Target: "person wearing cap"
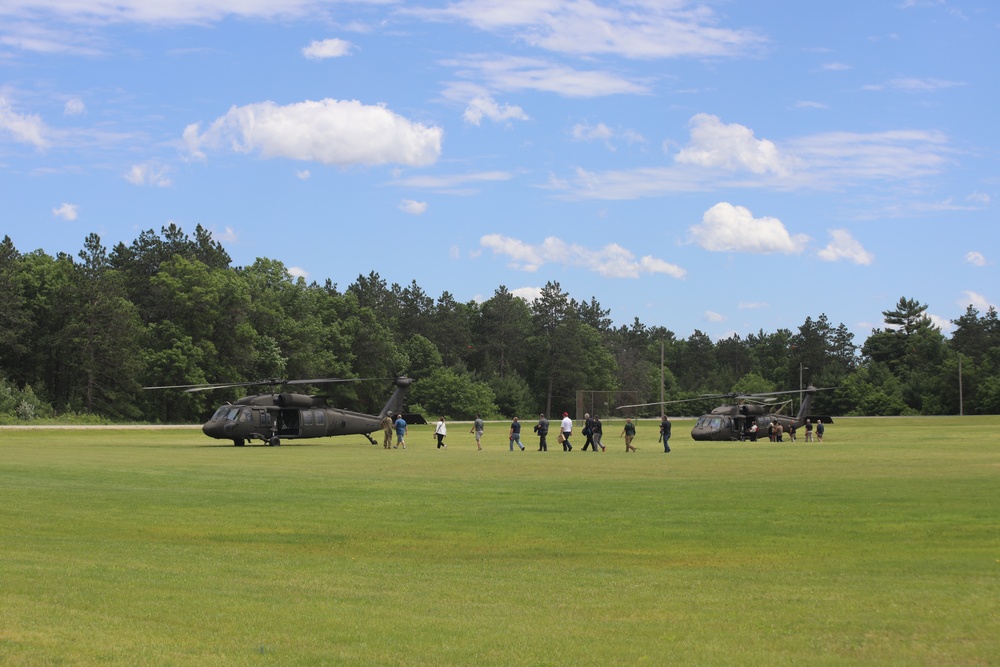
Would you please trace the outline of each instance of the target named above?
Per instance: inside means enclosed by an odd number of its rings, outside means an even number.
[[[549,422],[543,413],[542,413],[537,424],[533,427],[535,432],[539,437],[539,447],[538,451],[547,451],[547,445],[546,438],[549,428]]]
[[[562,443],[564,451],[572,451],[572,447],[570,443],[570,437],[572,433],[572,421],[569,416],[568,412],[564,412],[561,424],[561,430],[564,439]]]

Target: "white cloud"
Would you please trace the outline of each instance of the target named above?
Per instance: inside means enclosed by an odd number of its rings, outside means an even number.
[[[980,313],[987,313],[991,307],[996,307],[986,297],[978,293],[971,291],[963,291],[960,299],[956,301],[957,305],[964,309],[971,304]]]
[[[907,92],[920,93],[935,92],[953,87],[966,85],[963,83],[932,78],[924,79],[909,77],[902,77],[893,79],[881,84],[874,84],[863,86],[863,90],[873,91],[892,90]]]
[[[166,24],[201,23],[217,21],[229,16],[263,19],[303,16],[315,12],[321,4],[315,0],[283,0],[279,3],[256,0],[174,0],[168,1],[136,0],[4,0],[0,5],[0,15],[32,18],[49,16],[94,23],[133,23]]]
[[[78,98],[71,98],[64,104],[64,115],[69,116],[74,116],[86,114],[86,107],[84,102]]]
[[[465,21],[483,30],[514,34],[530,45],[555,52],[579,55],[613,54],[635,59],[729,57],[743,54],[757,49],[767,42],[766,38],[750,30],[721,28],[715,15],[707,6],[686,0],[672,0],[668,2],[566,2],[551,0],[459,0],[442,9],[412,9],[408,12],[430,19]]]
[[[422,215],[427,210],[428,204],[425,202],[420,202],[408,199],[403,199],[398,206],[399,209],[406,213],[417,216]]]
[[[477,81],[491,91],[495,90],[510,92],[527,90],[554,93],[569,98],[588,98],[624,94],[648,94],[651,88],[645,83],[629,81],[614,73],[598,70],[578,70],[560,63],[554,63],[540,59],[492,54],[470,56],[464,59],[443,61],[445,65],[455,67],[460,77]],[[450,84],[451,89],[445,92],[446,97],[457,98],[467,94],[470,89],[466,84]]]
[[[307,170],[298,170],[294,173],[296,173],[296,177],[303,181],[311,178],[311,171],[306,169]]]
[[[227,226],[222,233],[212,230],[212,236],[215,241],[222,243],[226,242],[229,243],[236,243],[239,241],[239,237],[233,227]]]
[[[821,69],[825,71],[843,71],[853,69],[850,65],[838,62],[825,63],[827,64],[822,65]]]
[[[749,309],[751,310],[755,309],[770,308],[769,304],[765,302],[741,302],[737,305],[739,309]]]
[[[943,333],[947,334],[954,328],[949,319],[938,316],[934,314],[928,313],[927,316],[932,326],[938,329]]]
[[[690,192],[720,189],[768,187],[790,190],[807,188],[827,189],[877,181],[896,182],[923,178],[941,173],[952,160],[947,136],[937,131],[898,130],[864,134],[845,132],[817,134],[789,140],[780,149],[770,141],[756,139],[751,129],[738,124],[724,125],[714,116],[699,114],[691,119],[692,135],[690,143],[675,158],[678,165],[600,172],[577,169],[575,180],[569,181],[552,176],[548,188],[567,192],[565,198],[627,200],[679,192]]]
[[[512,176],[509,172],[495,171],[493,172],[476,172],[472,173],[434,176],[423,175],[400,178],[391,182],[395,185],[404,187],[434,190],[444,193],[459,194],[472,194],[479,191],[470,185],[510,180]]]
[[[984,193],[975,192],[966,197],[966,201],[976,205],[980,205],[983,206],[987,205],[991,202],[991,198],[988,194]]]
[[[335,38],[316,41],[312,41],[308,46],[303,48],[302,52],[305,57],[309,59],[316,60],[331,58],[336,58],[349,55],[354,46],[351,42]]]
[[[184,142],[191,155],[202,160],[207,149],[229,149],[242,153],[258,152],[264,158],[280,157],[346,166],[395,163],[413,166],[426,166],[434,163],[440,155],[443,131],[439,128],[412,122],[380,105],[364,105],[357,101],[343,101],[324,99],[281,106],[271,102],[256,103],[241,107],[234,106],[223,116],[215,120],[205,132],[200,132],[200,124],[189,125],[184,132]]]
[[[529,303],[533,302],[541,296],[543,288],[539,287],[523,287],[511,290],[511,294],[516,297],[523,299]]]
[[[782,175],[788,173],[792,160],[787,156],[782,154],[774,143],[765,139],[757,139],[751,129],[735,123],[723,124],[717,116],[706,114],[697,114],[689,122],[691,129],[691,142],[674,157],[678,163],[732,170],[747,170],[756,174],[772,173]]]
[[[781,221],[773,217],[755,218],[747,208],[733,205],[727,202],[720,202],[705,212],[701,223],[693,226],[689,229],[691,240],[706,250],[718,252],[774,253],[797,254],[802,252],[810,238],[805,235],[790,235]]]
[[[987,261],[984,255],[977,251],[970,251],[965,257],[966,262],[978,267],[986,266]]]
[[[0,96],[0,137],[4,133],[9,134],[16,142],[30,144],[40,149],[46,148],[49,143],[46,137],[50,132],[39,116],[19,114],[14,111],[9,103],[4,97]]]
[[[839,229],[829,231],[832,238],[830,243],[818,253],[818,257],[825,261],[832,261],[846,260],[852,263],[862,265],[870,265],[874,260],[874,255],[866,250],[847,230]]]
[[[795,108],[802,109],[817,109],[824,110],[829,108],[827,104],[822,103],[813,101],[807,101],[803,100],[795,103]]]
[[[299,278],[303,278],[304,280],[308,280],[310,274],[305,270],[299,267],[293,266],[287,269],[289,275],[296,279]]]
[[[132,165],[128,172],[124,173],[124,178],[129,182],[137,186],[146,185],[152,185],[162,187],[166,187],[171,185],[171,180],[168,175],[170,169],[165,166],[160,166],[149,163]]]
[[[726,316],[721,314],[714,311],[708,310],[703,313],[703,316],[706,321],[713,323],[719,323],[723,322],[727,320]]]
[[[529,120],[528,116],[519,106],[506,104],[500,105],[490,96],[477,96],[470,101],[463,115],[463,119],[467,122],[478,126],[484,117],[498,123],[510,120]]]
[[[64,203],[60,206],[52,209],[52,214],[56,217],[58,217],[68,221],[76,220],[78,216],[78,206],[73,204]]]
[[[505,255],[511,258],[510,267],[521,271],[534,272],[547,263],[584,268],[608,278],[637,278],[642,274],[665,274],[679,279],[685,277],[687,271],[677,266],[651,256],[646,256],[637,260],[632,252],[615,243],[593,250],[577,244],[568,243],[556,237],[548,237],[539,245],[533,245],[520,240],[498,234],[491,234],[480,238],[481,245],[493,251],[494,255]]]

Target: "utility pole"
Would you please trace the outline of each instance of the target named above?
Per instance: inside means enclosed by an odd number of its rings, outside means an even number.
[[[661,366],[660,389],[661,420],[662,421],[665,415],[664,392],[664,384],[665,380],[664,369],[664,344],[661,339]]]

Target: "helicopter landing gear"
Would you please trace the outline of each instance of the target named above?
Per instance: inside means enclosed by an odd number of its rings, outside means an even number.
[[[244,446],[245,442],[242,438],[237,438],[239,439],[234,439],[233,444],[234,442],[234,446],[239,447],[240,447]]]
[[[366,433],[365,436],[370,442],[373,446],[378,444],[375,439],[372,438],[370,434]]]
[[[275,435],[270,438],[269,445],[273,447],[280,446],[281,443],[279,437]]]

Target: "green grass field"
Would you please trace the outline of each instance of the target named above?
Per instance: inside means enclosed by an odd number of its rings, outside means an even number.
[[[625,454],[618,422],[605,423],[607,453],[580,452],[581,437],[569,455],[553,442],[549,452],[507,450],[506,424],[488,424],[482,452],[477,452],[467,424],[451,424],[447,450],[435,450],[430,426],[411,429],[406,452],[368,445],[360,438],[310,440],[275,448],[226,446],[193,430],[0,430],[0,664],[18,665],[1000,665],[1000,418],[966,418],[838,419],[822,443],[694,443],[687,435],[691,422],[674,422],[673,454],[663,454],[653,424],[640,423],[637,454]]]

